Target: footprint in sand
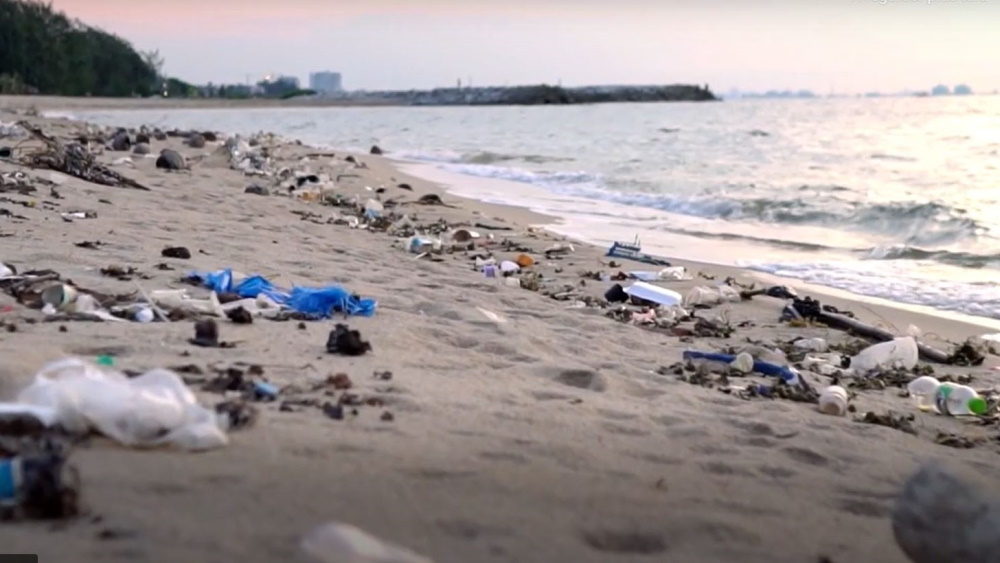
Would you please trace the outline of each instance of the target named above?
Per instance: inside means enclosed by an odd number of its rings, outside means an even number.
[[[589,546],[598,551],[611,553],[630,554],[650,554],[661,553],[667,550],[668,546],[665,539],[659,534],[634,531],[596,530],[582,531],[582,540]]]

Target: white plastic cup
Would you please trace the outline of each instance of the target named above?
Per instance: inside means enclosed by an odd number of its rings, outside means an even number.
[[[71,286],[64,284],[55,284],[48,287],[42,292],[41,297],[43,303],[50,305],[56,309],[61,309],[74,302],[77,297],[77,290]]]
[[[834,385],[826,388],[821,394],[819,398],[819,411],[825,414],[835,416],[843,416],[847,411],[849,399],[847,391],[843,387]]]

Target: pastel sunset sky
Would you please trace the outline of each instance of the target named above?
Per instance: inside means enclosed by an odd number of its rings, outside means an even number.
[[[125,37],[140,49],[158,49],[166,59],[165,72],[194,83],[240,83],[271,73],[296,75],[305,81],[311,71],[330,70],[343,72],[345,88],[419,88],[454,85],[459,78],[481,85],[562,82],[567,85],[634,83],[708,83],[714,90],[809,88],[819,93],[926,89],[938,83],[967,83],[980,92],[1000,87],[996,55],[1000,50],[1000,0],[561,0],[535,0],[524,3],[481,0],[53,0],[54,6],[74,17]]]

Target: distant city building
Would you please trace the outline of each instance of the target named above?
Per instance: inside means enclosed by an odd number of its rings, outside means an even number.
[[[936,85],[930,92],[932,96],[943,96],[952,94],[949,87],[945,85]]]
[[[325,71],[310,73],[309,84],[309,88],[314,91],[326,93],[333,93],[342,91],[342,78],[340,73],[334,72]]]
[[[953,90],[953,95],[971,95],[972,91],[970,87],[964,84],[960,84],[955,86]]]
[[[300,82],[297,77],[287,76],[274,76],[268,75],[262,81],[257,84],[259,90],[266,96],[272,96],[279,97],[290,93],[300,89]]]

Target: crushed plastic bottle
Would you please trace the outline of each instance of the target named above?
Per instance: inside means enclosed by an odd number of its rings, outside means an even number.
[[[917,364],[919,353],[916,341],[912,336],[896,337],[890,341],[879,343],[866,348],[850,359],[850,366],[856,373],[863,374],[879,369],[890,369],[894,368],[913,369]]]

